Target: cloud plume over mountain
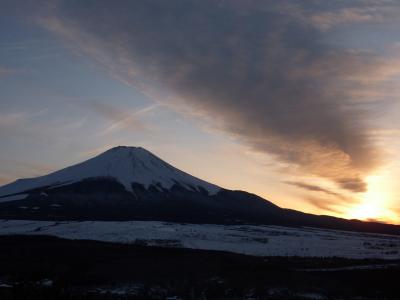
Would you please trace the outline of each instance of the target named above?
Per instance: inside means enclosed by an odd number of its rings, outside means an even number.
[[[380,17],[372,15],[378,10],[363,10],[362,1],[356,1],[352,11],[342,11],[341,0],[325,6],[305,1],[239,1],[179,0],[117,1],[58,1],[50,5],[48,11],[39,18],[42,25],[69,41],[71,46],[91,56],[106,66],[113,75],[178,110],[201,116],[217,127],[258,151],[273,155],[282,162],[298,167],[305,173],[323,177],[333,181],[341,188],[355,192],[363,192],[367,188],[363,177],[377,165],[377,151],[369,139],[366,121],[370,115],[365,105],[353,97],[356,90],[365,88],[399,72],[397,67],[392,73],[393,65],[369,51],[340,48],[324,43],[330,28],[339,25],[331,20],[336,10],[341,17],[342,23],[379,21]],[[366,71],[371,73],[371,80],[365,80]],[[369,5],[378,5],[368,1]]]

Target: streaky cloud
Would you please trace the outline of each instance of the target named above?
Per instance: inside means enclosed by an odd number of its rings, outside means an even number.
[[[333,212],[334,213],[341,214],[344,212],[340,209],[338,209],[338,206],[336,201],[331,199],[318,197],[308,197],[306,200],[311,204],[316,207],[322,210],[327,211]]]
[[[141,115],[155,108],[157,106],[152,105],[143,109],[138,110],[134,111],[127,111],[127,110],[112,104],[91,100],[90,101],[86,101],[80,104],[87,107],[90,110],[98,114],[106,119],[110,121],[110,125],[100,134],[106,134],[113,131],[117,130],[126,129],[132,131],[141,131],[150,129],[145,123],[140,120],[140,115]]]
[[[333,196],[341,198],[343,198],[344,197],[340,194],[336,192],[334,192],[328,189],[321,187],[317,185],[310,184],[302,182],[292,181],[287,181],[284,183],[301,188],[305,190],[316,192],[320,192]]]
[[[285,181],[286,184],[291,185],[306,191],[318,193],[327,195],[325,197],[308,195],[303,199],[308,202],[314,206],[322,210],[329,211],[340,214],[344,213],[343,212],[343,208],[349,205],[353,205],[360,202],[359,200],[353,197],[340,193],[331,190],[321,186],[314,184],[307,183],[299,181]]]

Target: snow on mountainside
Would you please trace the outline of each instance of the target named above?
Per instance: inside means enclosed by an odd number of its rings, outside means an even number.
[[[93,158],[86,161],[41,177],[25,179],[21,179],[0,188],[0,197],[20,193],[37,188],[46,187],[53,187],[78,182],[84,179],[100,177],[112,177],[122,184],[127,191],[132,191],[131,183],[138,183],[143,185],[147,188],[151,185],[169,189],[174,185],[178,184],[188,189],[197,191],[206,190],[210,195],[215,194],[221,189],[219,187],[190,175],[175,168],[141,147],[130,147],[120,146],[111,149]],[[4,198],[0,198],[0,202],[10,201],[9,197]]]

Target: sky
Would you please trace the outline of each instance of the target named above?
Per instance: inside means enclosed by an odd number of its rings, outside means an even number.
[[[314,213],[400,224],[400,192],[397,181],[400,176],[400,31],[400,3],[396,0],[281,0],[141,0],[137,1],[75,0],[34,0],[19,1],[3,0],[0,7],[0,185],[17,179],[42,175],[89,158],[117,145],[141,146],[186,172],[226,188],[243,190],[255,193],[281,206]]]

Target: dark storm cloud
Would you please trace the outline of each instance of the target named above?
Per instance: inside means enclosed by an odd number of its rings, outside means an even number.
[[[56,1],[54,5],[40,21],[45,26],[70,41],[72,46],[84,51],[108,67],[112,74],[178,109],[203,117],[256,150],[274,155],[279,160],[300,168],[303,172],[315,174],[335,181],[341,188],[357,192],[366,191],[366,186],[362,177],[376,165],[376,152],[368,140],[364,122],[368,115],[361,105],[353,105],[350,93],[352,88],[361,86],[360,79],[366,70],[373,70],[376,65],[375,58],[371,53],[330,48],[322,42],[326,29],[335,25],[327,11],[340,7],[341,22],[349,23],[353,19],[358,22],[369,21],[373,16],[363,17],[359,15],[364,11],[343,12],[344,1],[237,1],[185,0],[103,1],[99,0],[73,1]],[[307,18],[306,12],[311,11],[314,17]]]

